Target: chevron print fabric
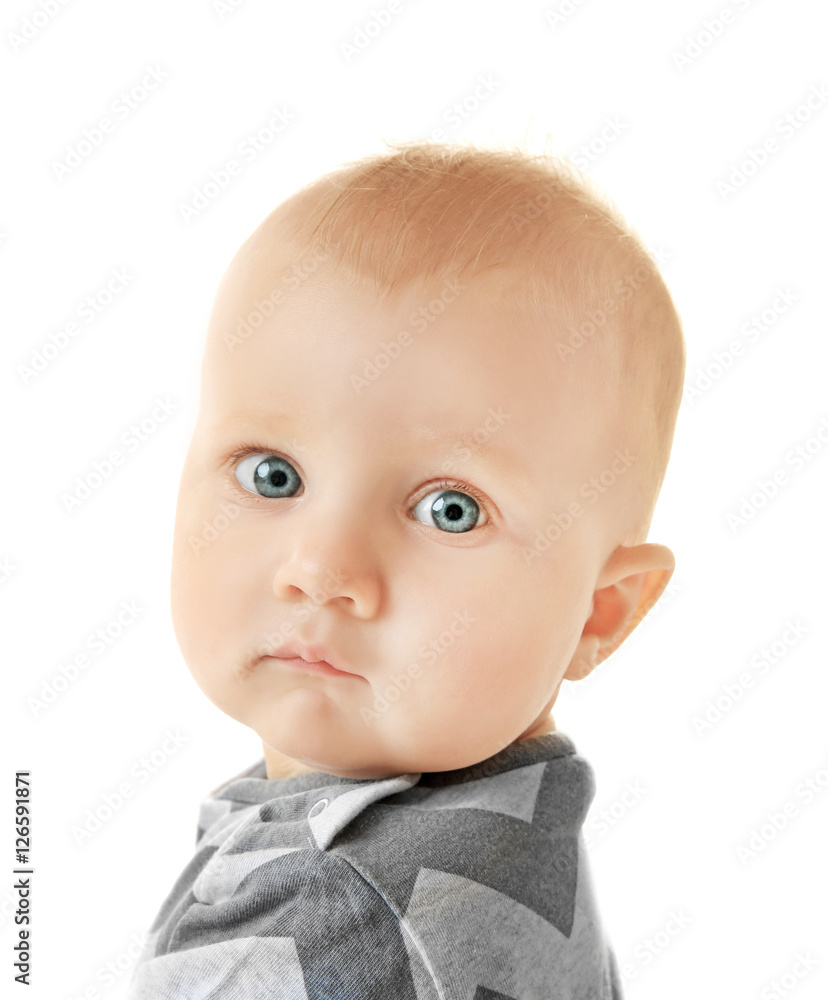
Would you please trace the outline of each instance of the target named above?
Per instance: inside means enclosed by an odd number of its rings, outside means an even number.
[[[600,921],[580,829],[596,790],[592,768],[565,733],[555,731],[508,746],[488,760],[455,771],[404,775],[380,780],[344,778],[319,772],[268,781],[263,759],[219,788],[201,804],[195,852],[155,917],[130,985],[128,1000],[253,1000],[553,1000],[622,1000],[616,960]]]

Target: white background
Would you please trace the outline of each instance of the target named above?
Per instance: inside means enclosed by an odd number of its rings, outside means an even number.
[[[347,159],[383,149],[383,139],[428,137],[441,126],[449,138],[509,143],[579,155],[651,247],[665,255],[663,272],[684,322],[688,348],[687,384],[700,390],[682,405],[671,464],[649,540],[670,545],[678,562],[672,586],[653,614],[590,679],[566,686],[554,710],[556,721],[594,768],[599,786],[586,825],[599,905],[633,999],[825,997],[828,986],[825,840],[828,797],[824,631],[828,412],[824,302],[828,109],[824,6],[816,0],[763,0],[751,4],[601,0],[489,3],[406,0],[387,26],[351,57],[342,49],[386,2],[241,3],[223,15],[210,0],[68,0],[49,18],[37,3],[14,1],[2,10],[2,367],[0,371],[3,447],[0,609],[4,625],[4,794],[0,890],[0,991],[12,996],[13,772],[31,769],[34,789],[33,985],[27,997],[121,997],[139,941],[193,850],[199,799],[262,755],[257,736],[214,708],[191,679],[175,641],[168,608],[169,561],[178,476],[195,413],[202,337],[217,282],[236,249],[271,209],[296,188]],[[280,108],[296,117],[196,218],[184,222],[179,209]],[[62,501],[152,409],[161,397],[174,412],[71,514]],[[154,67],[166,78],[75,167],[59,179],[55,166]],[[39,712],[31,706],[130,600],[144,610]],[[116,268],[132,276],[125,289],[58,352],[48,346],[86,298],[105,288]],[[77,834],[124,782],[132,793],[96,831]],[[745,329],[782,291],[794,299],[750,341]],[[713,362],[736,341],[746,348],[724,371]],[[53,356],[27,381],[21,372],[44,347]],[[462,127],[449,126],[443,116],[458,101],[468,112]],[[753,658],[776,642],[775,662],[763,674]],[[777,472],[785,479],[769,500],[756,491]],[[702,732],[697,723],[719,698],[721,715]],[[776,124],[797,109],[801,120],[789,137]],[[154,752],[160,763],[145,781],[138,762]],[[751,156],[768,139],[776,142],[760,167]],[[474,100],[481,77],[495,82],[489,97]],[[162,750],[171,731],[185,740],[174,754]],[[728,521],[744,501],[751,506],[742,525]],[[790,462],[797,445],[809,455],[801,470]],[[790,804],[783,830],[767,824]],[[114,985],[104,986],[107,964],[118,970]],[[724,190],[736,167],[742,182]]]

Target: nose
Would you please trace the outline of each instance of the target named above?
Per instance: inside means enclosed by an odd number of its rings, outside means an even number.
[[[382,594],[381,572],[375,546],[364,535],[364,530],[345,523],[347,519],[333,512],[320,510],[314,515],[307,511],[291,520],[289,542],[273,575],[273,590],[276,597],[287,604],[310,601],[316,605],[337,605],[355,617],[369,619],[376,615],[380,606]]]

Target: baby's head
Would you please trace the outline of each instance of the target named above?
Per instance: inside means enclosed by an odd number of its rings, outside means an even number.
[[[239,249],[218,289],[207,336],[199,414],[182,474],[176,523],[171,596],[176,634],[188,667],[210,701],[261,737],[270,777],[315,770],[358,779],[455,769],[485,760],[511,743],[555,728],[550,712],[563,680],[579,680],[619,645],[663,591],[675,565],[670,549],[645,541],[669,456],[683,381],[684,346],[679,319],[653,260],[610,203],[563,163],[511,151],[409,143],[327,174],[282,203]],[[299,653],[330,662],[342,672],[315,673],[283,657]]]

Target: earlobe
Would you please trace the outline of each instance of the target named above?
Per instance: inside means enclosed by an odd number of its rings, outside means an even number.
[[[598,664],[601,646],[601,638],[594,634],[583,634],[580,639],[577,648],[563,677],[568,680],[579,680],[589,675]]]
[[[639,623],[662,594],[674,571],[675,559],[671,549],[651,542],[632,547],[619,546],[610,557],[598,578],[598,586],[593,595],[593,612],[585,624],[577,649],[564,676],[571,680],[580,679],[588,674],[620,645]]]

